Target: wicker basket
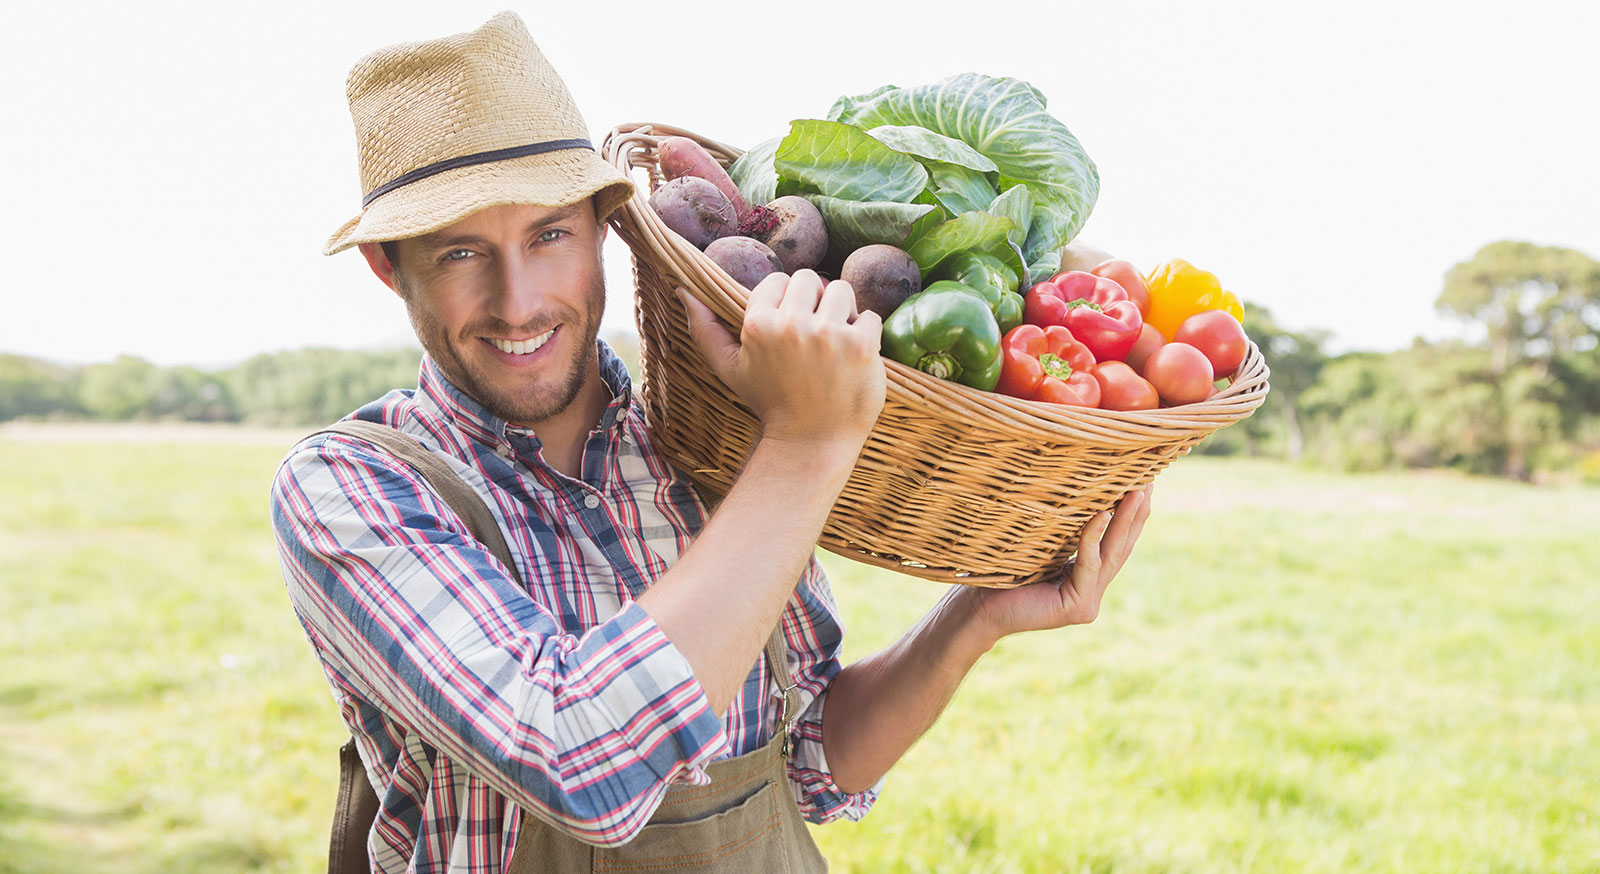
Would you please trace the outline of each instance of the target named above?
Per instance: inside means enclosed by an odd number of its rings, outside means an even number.
[[[1114,505],[1122,495],[1151,481],[1158,472],[1213,431],[1243,419],[1265,400],[1269,370],[1254,343],[1231,384],[1206,402],[1146,412],[1117,412],[1025,401],[956,384],[886,359],[888,383],[886,405],[822,534],[820,546],[847,557],[931,580],[996,587],[1019,585],[1056,575],[1074,553],[1080,529],[1091,516]],[[651,432],[664,453],[712,497],[727,493],[759,434],[756,418],[715,377],[687,333],[685,312],[673,289],[680,284],[732,326],[741,323],[748,292],[709,259],[659,221],[641,190],[610,220],[633,252],[643,375],[641,391]],[[602,155],[636,180],[643,171],[651,191],[662,182],[655,147],[663,136],[694,138],[726,165],[741,151],[664,124],[632,124],[613,129],[602,144]]]

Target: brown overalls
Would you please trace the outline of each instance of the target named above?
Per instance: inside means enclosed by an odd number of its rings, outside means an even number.
[[[724,874],[808,874],[827,871],[827,864],[808,832],[790,787],[785,764],[792,749],[790,735],[799,700],[787,662],[780,628],[774,630],[764,653],[783,698],[773,738],[759,750],[707,764],[706,771],[712,782],[706,786],[679,785],[669,788],[657,811],[634,839],[616,848],[590,845],[528,814],[523,815],[508,874],[576,874],[580,872],[662,872]],[[371,442],[415,468],[468,525],[473,534],[515,575],[517,569],[493,516],[471,488],[413,438],[386,426],[347,419],[325,429]],[[369,873],[366,843],[378,806],[352,740],[341,749],[341,778],[329,856],[329,874]]]

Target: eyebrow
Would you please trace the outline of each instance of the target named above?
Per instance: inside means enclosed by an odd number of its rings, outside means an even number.
[[[417,237],[417,243],[425,250],[432,251],[485,242],[481,236],[466,234],[443,236],[437,232]],[[571,220],[588,202],[581,202],[562,207],[531,223],[525,229],[526,234],[535,233],[551,225]]]

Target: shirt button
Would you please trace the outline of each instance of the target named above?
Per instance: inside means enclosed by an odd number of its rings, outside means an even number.
[[[594,509],[598,507],[600,503],[600,499],[595,495],[589,494],[584,497],[583,504],[590,509]]]

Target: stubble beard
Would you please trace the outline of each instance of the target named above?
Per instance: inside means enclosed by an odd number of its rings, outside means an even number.
[[[446,327],[406,289],[401,289],[409,317],[422,346],[449,382],[483,406],[490,413],[509,423],[534,426],[567,410],[596,371],[598,334],[605,301],[604,278],[596,275],[586,297],[586,313],[569,312],[541,327],[538,322],[516,327],[491,317],[474,321],[463,328],[457,337],[451,338]],[[580,332],[563,374],[554,386],[531,383],[524,387],[508,388],[491,380],[482,367],[463,353],[463,348],[482,343],[481,336],[536,335],[546,332],[557,320],[562,324],[557,336],[576,329]]]

